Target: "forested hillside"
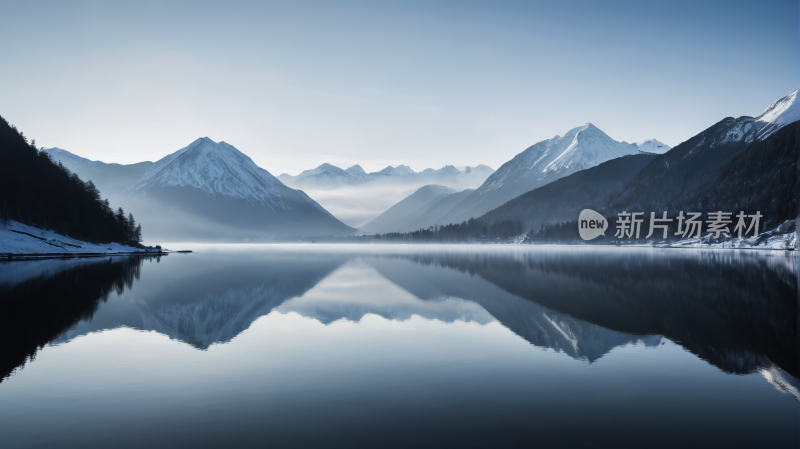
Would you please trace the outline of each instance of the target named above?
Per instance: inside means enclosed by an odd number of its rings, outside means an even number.
[[[54,163],[48,154],[37,149],[34,141],[29,142],[22,133],[0,116],[0,222],[5,223],[12,219],[34,227],[49,229],[72,238],[93,242],[104,242],[141,241],[141,226],[136,224],[131,214],[126,215],[121,207],[114,212],[107,200],[102,200],[98,189],[90,182],[84,182],[76,175],[59,163]]]

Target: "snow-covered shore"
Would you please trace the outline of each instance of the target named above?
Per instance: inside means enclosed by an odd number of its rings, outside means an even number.
[[[97,244],[76,240],[51,231],[29,226],[12,220],[6,225],[0,225],[0,254],[54,254],[61,253],[66,255],[71,254],[102,253],[110,254],[143,252],[151,252],[155,251],[125,245],[118,243]]]

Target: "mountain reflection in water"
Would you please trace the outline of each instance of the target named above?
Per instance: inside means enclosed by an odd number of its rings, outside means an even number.
[[[360,321],[367,313],[402,322],[414,315],[443,322],[472,321],[481,324],[496,321],[534,345],[593,363],[616,347],[638,342],[656,348],[665,337],[728,373],[743,374],[757,372],[784,393],[797,397],[800,364],[798,338],[798,273],[796,257],[772,253],[721,251],[604,250],[472,251],[422,248],[418,251],[296,253],[275,251],[248,257],[233,255],[205,259],[201,264],[190,256],[167,273],[151,272],[165,279],[137,292],[142,263],[153,263],[153,259],[123,258],[68,261],[15,262],[3,265],[0,280],[0,379],[33,358],[43,345],[65,343],[80,335],[120,327],[156,331],[200,349],[230,341],[260,317],[272,313],[296,313],[327,324],[339,320]],[[127,288],[126,300],[107,300],[112,292],[121,293]]]

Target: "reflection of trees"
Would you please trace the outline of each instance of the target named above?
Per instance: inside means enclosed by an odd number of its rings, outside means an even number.
[[[664,335],[700,357],[730,373],[748,373],[771,362],[798,378],[798,294],[797,261],[791,257],[738,252],[660,251],[566,250],[522,253],[434,253],[399,256],[423,264],[435,264],[479,276],[515,295],[531,300],[548,308],[612,330],[641,335]]]
[[[113,291],[119,294],[132,287],[134,280],[139,278],[142,260],[139,256],[98,260],[87,259],[83,264],[63,264],[63,269],[31,278],[12,286],[0,285],[0,378],[0,382],[17,368],[34,359],[37,351],[81,320],[91,320],[101,302],[105,302]]]

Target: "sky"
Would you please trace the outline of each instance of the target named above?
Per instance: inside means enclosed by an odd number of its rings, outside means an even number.
[[[529,146],[590,121],[616,140],[632,142],[655,138],[673,147],[727,116],[754,115],[800,86],[800,4],[795,1],[678,1],[660,2],[622,1],[504,2],[500,1],[240,2],[153,2],[1,1],[0,40],[5,43],[0,65],[0,114],[43,147],[59,147],[93,160],[122,163],[156,160],[204,136],[230,143],[273,174],[295,174],[326,162],[345,168],[358,163],[368,171],[404,164],[416,169],[485,164],[495,169]]]

